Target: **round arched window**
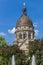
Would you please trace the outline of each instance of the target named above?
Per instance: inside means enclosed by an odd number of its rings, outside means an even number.
[[[26,33],[24,33],[23,36],[24,40],[26,37]]]
[[[31,33],[28,33],[28,38],[31,39]]]

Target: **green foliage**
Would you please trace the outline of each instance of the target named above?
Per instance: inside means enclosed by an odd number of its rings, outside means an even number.
[[[43,65],[42,63],[43,61],[43,39],[39,40],[35,40],[29,43],[29,54],[31,58],[33,54],[35,55],[36,59],[36,64],[39,65]]]
[[[2,56],[3,59],[1,61],[3,61],[2,63],[6,64],[6,63],[9,63],[7,65],[10,65],[11,64],[11,58],[13,54],[15,55],[16,65],[21,64],[21,63],[24,64],[25,58],[26,58],[25,55],[22,50],[19,49],[19,47],[17,45],[14,45],[14,46],[7,46],[8,47],[0,48],[0,56]],[[3,60],[4,59],[4,61]],[[24,58],[23,57],[24,57]],[[5,63],[6,62],[6,63]]]
[[[5,39],[6,38],[0,37],[0,47],[3,47],[1,46],[5,47],[7,44],[7,43]]]
[[[1,45],[7,47],[4,47],[0,47],[0,65],[11,65],[11,61],[12,55],[15,55],[15,59],[16,65],[30,65],[31,63],[31,58],[33,54],[35,55],[36,59],[36,64],[39,65],[43,65],[43,39],[39,40],[35,40],[31,42],[29,42],[29,47],[28,45],[29,52],[27,56],[24,51],[20,50],[18,46],[16,45],[11,46],[7,46],[5,45],[7,44],[5,43],[4,45],[4,43]],[[1,42],[2,41],[4,40],[6,42],[6,41],[5,40],[5,39],[4,38],[0,38]],[[27,58],[30,57],[30,59]],[[1,44],[1,43],[0,42],[0,44]]]
[[[39,40],[33,40],[35,41],[30,41],[29,44],[29,53],[31,56],[36,53],[37,48],[38,50]]]

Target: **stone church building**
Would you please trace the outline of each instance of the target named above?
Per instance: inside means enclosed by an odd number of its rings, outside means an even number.
[[[16,37],[14,41],[14,44],[16,44],[21,48],[19,49],[26,51],[24,52],[28,52],[28,48],[27,48],[29,44],[29,41],[33,41],[34,39],[34,29],[33,24],[31,20],[27,15],[27,11],[26,7],[23,7],[22,12],[23,12],[22,16],[18,19],[16,26],[15,33]]]

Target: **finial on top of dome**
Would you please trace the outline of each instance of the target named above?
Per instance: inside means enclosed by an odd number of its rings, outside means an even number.
[[[26,3],[24,1],[23,5],[23,9],[22,10],[24,15],[26,15]]]
[[[23,5],[25,8],[26,3],[24,1]]]

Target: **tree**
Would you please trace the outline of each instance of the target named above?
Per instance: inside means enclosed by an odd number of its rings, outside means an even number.
[[[0,37],[0,47],[5,47],[7,44],[6,40],[4,39],[6,38]]]
[[[29,46],[28,46],[29,52],[28,55],[25,54],[24,51],[20,50],[19,46],[18,45],[13,45],[13,46],[6,46],[7,45],[7,43],[5,43],[3,44],[2,41],[4,40],[6,42],[5,39],[2,37],[0,38],[0,41],[1,41],[0,46],[4,46],[0,48],[0,58],[1,60],[0,60],[0,63],[1,65],[11,65],[11,59],[13,54],[15,56],[15,63],[16,63],[16,65],[30,65],[31,64],[31,58],[34,53],[36,58],[36,63],[37,65],[43,65],[43,39],[40,40],[36,40],[29,42]],[[5,46],[6,46],[6,47]]]
[[[38,49],[39,41],[40,40],[33,40],[35,41],[30,41],[29,44],[29,53],[31,56],[36,53],[37,49]]]

